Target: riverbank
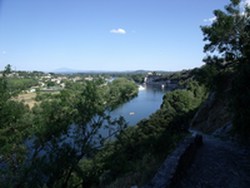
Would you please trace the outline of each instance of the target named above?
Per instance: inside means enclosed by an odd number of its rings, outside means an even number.
[[[184,90],[176,90],[165,94],[160,108],[148,118],[141,121],[135,127],[129,127],[121,132],[116,138],[116,142],[109,142],[93,159],[85,161],[84,164],[89,164],[93,160],[96,165],[102,164],[99,169],[93,166],[91,173],[95,174],[96,173],[101,172],[96,178],[96,183],[101,187],[130,187],[134,185],[141,186],[145,185],[153,176],[169,153],[174,150],[177,144],[188,134],[187,129],[187,125],[191,120],[197,107],[200,105],[203,100],[206,93],[202,92],[202,86],[194,83],[192,88]],[[197,95],[193,95],[195,91]]]

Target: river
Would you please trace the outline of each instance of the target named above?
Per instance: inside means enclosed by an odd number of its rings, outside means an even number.
[[[163,97],[167,90],[162,88],[158,86],[140,86],[138,96],[126,103],[120,106],[115,110],[111,113],[111,117],[115,118],[116,117],[123,116],[128,123],[129,126],[133,126],[137,124],[141,119],[147,118],[153,113],[160,108],[160,106],[162,103]]]
[[[138,96],[134,98],[128,102],[120,106],[116,109],[110,114],[112,119],[116,117],[123,116],[128,123],[129,126],[133,126],[137,124],[141,120],[149,117],[153,113],[160,108],[162,101],[163,96],[167,91],[158,86],[159,87],[148,87],[150,86],[144,87],[141,86],[139,89]],[[82,148],[81,144],[85,142],[79,142],[79,140],[74,140],[74,134],[77,133],[78,135],[78,130],[73,123],[68,130],[67,134],[62,135],[61,138],[56,141],[58,143],[48,141],[43,145],[39,146],[37,155],[35,155],[35,148],[36,140],[35,135],[33,138],[29,138],[24,142],[27,147],[27,151],[29,151],[27,154],[27,159],[26,166],[32,165],[33,157],[40,157],[45,162],[44,165],[46,165],[46,161],[48,158],[50,162],[53,161],[53,156],[56,160],[57,155],[58,154],[54,153],[54,144],[58,145],[55,148],[55,149],[62,148],[69,145],[73,147],[73,149]],[[110,130],[100,128],[99,132],[104,138],[110,135]],[[40,177],[40,181],[47,181],[47,174],[43,174],[35,169],[33,173],[38,173]],[[98,139],[96,140],[97,137],[94,136],[90,138],[89,142],[94,142],[92,143],[99,147]],[[6,165],[2,162],[0,165],[1,168],[5,168]],[[84,141],[84,136],[82,140]]]
[[[113,111],[112,111],[110,115],[113,119],[122,116],[124,117],[129,126],[133,126],[137,124],[141,119],[147,118],[153,113],[160,108],[163,98],[164,94],[169,90],[163,89],[159,86],[140,86],[139,89],[138,96],[120,106]],[[64,143],[68,143],[71,145],[75,145],[74,143],[75,141],[68,135],[72,135],[78,132],[78,130],[74,124],[72,124],[69,129],[67,135],[62,136],[65,137],[64,138],[62,142],[58,143],[61,147]],[[98,133],[102,135],[105,139],[105,137],[108,137],[114,132],[112,131],[116,132],[116,129],[112,130],[113,129],[108,129],[103,127],[99,129]],[[33,149],[34,139],[27,139],[25,144],[27,145],[30,150],[31,151],[32,151],[30,155],[32,155]],[[39,155],[46,155],[47,151],[43,150],[41,150]],[[94,136],[92,141],[96,141]],[[49,151],[50,149],[46,147]]]

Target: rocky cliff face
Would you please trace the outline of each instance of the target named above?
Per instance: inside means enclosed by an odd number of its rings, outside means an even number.
[[[224,135],[229,133],[232,127],[232,114],[229,109],[230,99],[230,98],[226,91],[221,93],[211,92],[208,97],[208,98],[199,109],[195,115],[191,123],[191,128],[201,131],[205,133],[219,135]]]

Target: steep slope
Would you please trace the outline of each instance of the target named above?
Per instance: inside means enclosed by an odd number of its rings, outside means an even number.
[[[211,92],[207,100],[205,102],[199,109],[193,119],[190,125],[192,129],[194,129],[210,134],[215,134],[219,136],[227,136],[230,131],[232,127],[232,114],[229,109],[229,105],[230,101],[229,96],[224,92],[219,94],[215,92]]]

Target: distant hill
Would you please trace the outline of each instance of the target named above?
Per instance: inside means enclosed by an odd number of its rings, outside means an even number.
[[[56,69],[50,72],[57,73],[63,73],[68,74],[66,73],[70,74],[74,73],[81,72],[81,71],[68,68],[64,68],[66,67],[62,68]]]
[[[166,71],[158,70],[160,71],[144,70],[137,70],[114,71],[92,70],[79,70],[63,67],[64,68],[59,68],[52,71],[49,71],[54,73],[71,74],[80,73],[97,74],[101,74],[99,73],[104,74],[102,73],[107,74],[125,74],[123,73],[128,74],[144,74],[149,72],[166,73],[175,73],[170,71]]]
[[[108,74],[113,73],[111,74],[118,73],[137,73],[135,74],[141,73],[145,73],[149,71],[140,70],[138,71],[109,71],[93,70],[79,70],[63,67],[64,68],[59,68],[52,71],[50,72],[57,73],[69,74],[80,73],[89,73],[93,74],[106,73]]]

